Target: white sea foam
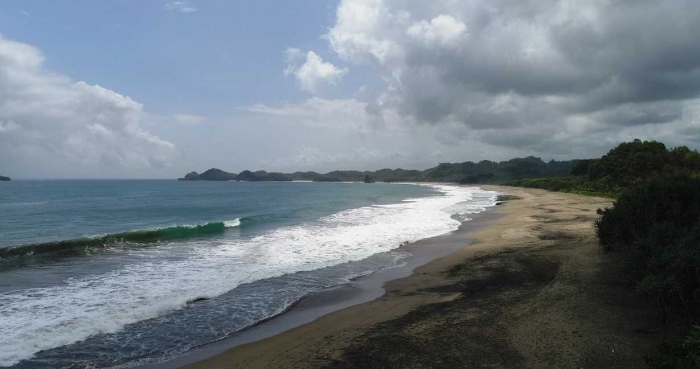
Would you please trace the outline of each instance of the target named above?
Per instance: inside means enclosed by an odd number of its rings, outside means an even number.
[[[230,228],[239,227],[241,224],[241,222],[239,218],[236,218],[236,219],[229,221],[224,221],[224,225],[226,228]]]
[[[399,247],[403,243],[440,235],[456,230],[461,223],[453,215],[477,213],[495,204],[496,193],[475,188],[441,185],[432,185],[442,193],[438,196],[406,200],[399,204],[370,206],[343,211],[304,225],[280,228],[247,240],[210,242],[198,240],[187,244],[187,256],[177,261],[165,261],[155,256],[168,251],[168,246],[134,251],[143,257],[143,262],[125,266],[110,273],[69,280],[52,287],[0,293],[0,366],[11,366],[41,351],[74,343],[97,334],[115,332],[132,323],[152,318],[186,306],[188,301],[201,297],[214,297],[227,292],[244,283],[301,271],[308,271],[361,259]],[[240,226],[240,219],[224,223],[228,227]],[[183,245],[179,244],[176,249],[183,250]]]

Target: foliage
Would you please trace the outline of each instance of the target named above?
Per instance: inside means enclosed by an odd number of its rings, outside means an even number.
[[[290,175],[282,173],[274,172],[259,171],[253,172],[247,170],[238,174],[235,178],[235,180],[242,181],[249,181],[253,182],[258,181],[291,181],[292,179]]]
[[[675,339],[665,342],[659,346],[658,353],[647,357],[647,364],[652,369],[700,369],[700,326],[694,325],[690,329],[682,330]]]
[[[573,166],[572,171],[571,169],[570,175],[575,176],[588,176],[589,170],[591,164],[596,162],[596,160],[594,159],[588,159],[586,160],[581,160]]]
[[[506,161],[498,162],[494,162],[485,160],[475,163],[470,161],[461,163],[441,163],[436,167],[425,171],[423,177],[423,181],[434,182],[484,183],[500,183],[504,181],[521,178],[526,178],[564,175],[570,172],[572,167],[579,161],[555,161],[545,162],[540,158],[531,156],[524,158],[517,158]]]
[[[465,184],[488,183],[493,181],[495,177],[495,174],[488,172],[490,173],[477,174],[469,175],[465,177],[462,178],[458,183]]]
[[[441,163],[436,167],[425,170],[384,169],[373,171],[338,170],[323,174],[312,172],[296,172],[292,174],[244,171],[239,174],[229,173],[216,169],[211,169],[201,174],[194,172],[188,174],[180,180],[237,180],[241,181],[298,180],[310,180],[320,182],[363,182],[367,177],[376,182],[444,182],[475,183],[499,183],[505,180],[528,177],[554,176],[567,174],[578,161],[555,161],[545,162],[535,157],[509,159],[500,163],[490,161],[454,163]]]
[[[237,174],[233,173],[229,173],[219,169],[215,168],[211,168],[200,174],[196,172],[191,172],[187,174],[184,178],[180,178],[179,180],[192,181],[206,180],[207,181],[224,181],[235,180]]]
[[[601,159],[590,161],[588,171],[588,177],[594,180],[608,178],[614,183],[621,187],[629,187],[641,182],[661,176],[666,176],[681,173],[700,171],[700,154],[696,151],[692,151],[685,146],[667,150],[664,144],[656,141],[642,141],[637,139],[631,142],[620,144]]]
[[[599,211],[601,217],[595,224],[598,237],[604,249],[610,251],[617,251],[626,255],[628,275],[634,280],[638,292],[655,303],[662,313],[665,321],[691,320],[698,316],[700,305],[700,179],[686,174],[680,174],[666,177],[660,177],[638,184],[630,190],[623,193],[615,203],[614,207]]]
[[[314,181],[319,182],[360,182],[364,181],[365,172],[355,171],[333,171],[322,175],[314,179]]]
[[[700,155],[697,151],[691,150],[684,146],[668,150],[663,143],[652,141],[642,141],[637,139],[631,142],[623,143],[614,148],[601,158],[575,161],[568,176],[532,179],[525,179],[505,181],[504,185],[546,189],[550,190],[611,197],[617,197],[627,189],[651,180],[676,175],[686,174],[691,176],[700,171]]]
[[[532,178],[512,180],[503,183],[504,185],[531,188],[537,188],[555,191],[574,193],[585,195],[592,195],[608,197],[615,197],[624,190],[607,180],[594,181],[582,176],[562,176],[560,177]]]
[[[290,174],[291,178],[294,180],[308,181],[312,181],[318,177],[322,175],[321,174],[311,171],[307,171],[309,172],[295,172]]]
[[[415,170],[393,169],[382,169],[377,171],[368,173],[372,178],[374,180],[378,182],[413,182],[420,181],[423,176],[424,171]]]

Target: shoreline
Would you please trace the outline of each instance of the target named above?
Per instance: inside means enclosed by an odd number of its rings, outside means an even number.
[[[409,276],[391,280],[384,285],[385,293],[372,301],[348,307],[320,317],[308,323],[269,337],[222,351],[218,354],[184,366],[188,369],[275,368],[361,368],[413,367],[430,368],[463,367],[525,368],[645,368],[644,355],[654,352],[657,343],[666,333],[654,309],[642,301],[627,287],[619,258],[602,252],[592,226],[598,208],[611,205],[610,199],[511,187],[481,186],[486,189],[520,197],[483,214],[499,214],[491,221],[467,233],[472,242],[463,242],[445,257],[437,258],[415,269]],[[281,317],[291,316],[294,309]]]
[[[386,284],[412,275],[416,270],[430,263],[458,252],[467,245],[475,241],[470,234],[502,216],[499,211],[503,202],[499,200],[497,204],[479,213],[469,215],[469,219],[462,222],[458,229],[447,234],[424,239],[401,246],[393,251],[406,252],[412,254],[398,265],[385,268],[369,274],[357,277],[348,283],[309,294],[296,301],[279,313],[264,319],[224,339],[196,348],[182,356],[160,363],[135,366],[140,369],[158,369],[181,368],[216,357],[240,346],[254,343],[277,336],[283,333],[311,323],[323,317],[351,307],[368,303],[386,295]]]

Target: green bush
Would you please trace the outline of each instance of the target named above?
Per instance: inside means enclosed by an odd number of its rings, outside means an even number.
[[[657,354],[646,357],[647,365],[652,369],[700,369],[700,327],[696,325],[688,329],[685,329],[678,333],[676,338],[663,343],[659,347]]]
[[[683,146],[668,150],[664,144],[656,141],[642,141],[637,139],[631,142],[622,143],[610,151],[600,159],[590,161],[586,164],[588,169],[588,177],[595,180],[607,177],[617,184],[622,187],[629,187],[641,182],[658,177],[662,178],[666,176],[684,173],[696,172],[700,170],[700,153]],[[575,167],[571,172],[583,172],[583,167]]]
[[[638,185],[622,194],[615,203],[614,207],[599,211],[601,217],[595,224],[598,237],[605,250],[623,252],[626,256],[626,267],[629,275],[634,281],[637,292],[654,302],[663,314],[664,319],[693,319],[697,316],[700,299],[700,179],[687,175],[675,175],[664,178],[657,178]]]
[[[503,182],[503,185],[531,188],[545,189],[551,191],[557,191],[581,194],[586,195],[592,195],[608,197],[616,197],[623,189],[613,184],[606,179],[594,181],[582,176],[575,176],[570,176],[554,177],[527,179],[520,179]]]
[[[504,185],[528,187],[590,195],[596,195],[610,197],[616,197],[629,188],[653,179],[663,179],[670,176],[685,175],[696,175],[700,169],[700,155],[696,150],[691,150],[685,146],[669,149],[662,143],[654,141],[642,141],[637,139],[631,142],[622,143],[611,150],[601,158],[576,161],[570,171],[568,176],[541,178],[528,178],[505,181]]]

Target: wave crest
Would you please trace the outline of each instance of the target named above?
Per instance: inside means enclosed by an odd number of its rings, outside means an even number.
[[[229,221],[213,222],[196,225],[185,225],[145,230],[140,230],[109,234],[101,236],[80,238],[67,240],[33,244],[4,248],[0,248],[0,259],[34,255],[53,254],[65,256],[78,256],[88,253],[90,249],[118,245],[123,243],[136,244],[147,244],[165,241],[179,240],[200,237],[204,237],[223,233],[228,228],[233,228],[241,226],[241,220],[237,218]]]

